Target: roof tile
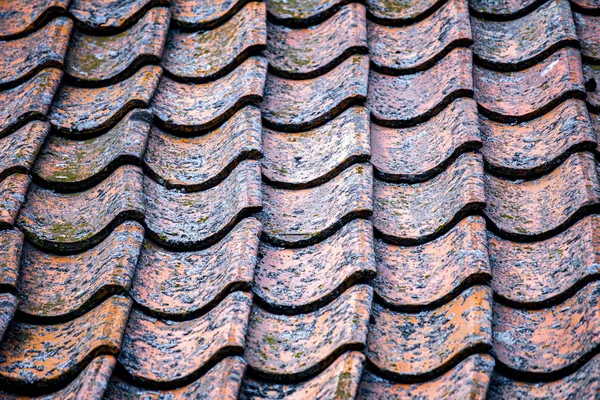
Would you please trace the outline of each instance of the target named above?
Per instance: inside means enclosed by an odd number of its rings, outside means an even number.
[[[173,22],[176,26],[188,29],[208,29],[222,24],[229,19],[248,3],[254,0],[171,0],[171,6]]]
[[[98,32],[108,33],[112,33],[129,27],[138,21],[150,8],[158,6],[166,6],[169,4],[168,0],[132,0],[128,1],[116,0],[71,0],[71,4],[69,10],[70,14],[75,18],[79,27]]]
[[[353,0],[306,0],[299,2],[295,1],[291,2],[286,0],[267,0],[267,9],[270,18],[280,24],[295,26],[304,26],[318,23],[328,18],[337,12],[346,4],[350,3]]]
[[[21,254],[21,250],[23,245],[24,237],[21,231],[17,229],[8,229],[0,231],[0,261],[0,290],[5,291],[13,291],[17,286]]]
[[[369,14],[370,19],[391,25],[407,25],[418,21],[430,15],[445,4],[445,0],[422,0],[418,1],[412,0],[366,0],[368,7]]]
[[[591,110],[596,113],[600,113],[600,65],[584,64],[583,69],[584,76],[586,81],[590,81],[593,79],[596,83],[594,90],[588,90],[587,95],[587,102]]]
[[[32,0],[25,3],[8,1],[4,2],[0,5],[0,39],[6,40],[25,35],[37,29],[43,25],[53,17],[64,13],[69,5],[70,0]]]
[[[28,173],[34,163],[34,161],[40,150],[49,131],[49,125],[48,123],[37,120],[29,123],[6,137],[0,139],[0,180],[11,174],[17,172]]]
[[[577,31],[581,44],[581,54],[585,61],[593,61],[596,63],[600,62],[600,15],[595,16],[582,14],[574,11],[573,16],[576,25]]]
[[[581,12],[593,13],[597,13],[600,9],[600,5],[598,4],[597,0],[571,0],[572,3],[575,9]]]
[[[30,176],[20,173],[15,173],[4,178],[0,183],[0,228],[4,229],[14,225],[19,211],[22,206],[31,181]]]
[[[18,303],[18,299],[14,295],[10,293],[0,293],[0,342],[2,341],[5,333],[16,311]],[[1,358],[1,352],[0,355]]]

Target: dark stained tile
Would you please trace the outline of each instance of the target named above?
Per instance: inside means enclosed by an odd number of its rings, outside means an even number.
[[[53,17],[51,16],[63,14],[67,10],[70,0],[32,0],[25,3],[8,1],[0,3],[0,39],[5,40],[18,36],[23,36],[43,25]]]
[[[389,26],[395,23],[406,25],[421,19],[426,15],[430,14],[436,10],[445,3],[444,0],[422,0],[418,1],[414,0],[366,0],[368,7],[369,14],[370,19],[382,22],[386,22]]]
[[[527,14],[535,9],[545,1],[543,0],[470,0],[469,3],[472,13],[486,19],[495,20],[511,20]]]
[[[576,369],[588,354],[593,354],[593,349],[600,344],[600,307],[598,303],[600,296],[600,282],[596,281],[589,284],[564,302],[550,308],[538,310],[516,309],[495,303],[493,313],[494,354],[497,359],[515,373],[529,380],[533,377],[546,375],[562,370]]]
[[[116,355],[119,351],[132,300],[121,296],[113,296],[88,313],[72,321],[51,325],[32,325],[16,321],[10,326],[0,346],[0,382],[3,386],[16,390],[31,386],[41,389],[50,384],[56,384],[70,380],[80,373],[91,360],[99,355]]]
[[[373,304],[366,354],[371,363],[386,377],[406,379],[420,377],[434,377],[465,355],[478,352],[485,352],[491,347],[492,337],[492,291],[486,286],[475,286],[466,290],[453,300],[436,309],[412,314],[392,311],[378,304]]]
[[[489,118],[504,122],[518,122],[534,118],[547,112],[563,101],[569,98],[584,98],[583,76],[580,56],[578,50],[571,48],[565,48],[556,52],[543,61],[527,69],[516,72],[502,72],[489,70],[475,65],[473,69],[473,79],[475,83],[475,98],[480,107],[480,112]]]
[[[361,400],[372,399],[387,400],[400,399],[412,399],[431,400],[444,398],[453,399],[485,399],[495,362],[491,356],[483,354],[475,354],[467,358],[449,371],[440,376],[421,383],[397,383],[378,376],[370,371],[366,371],[363,375],[357,398]]]
[[[372,297],[372,289],[366,285],[357,285],[349,289],[330,304],[310,313],[290,316],[271,314],[256,306],[251,311],[247,336],[246,359],[258,377],[266,378],[271,381],[282,376],[289,378],[300,379],[317,373],[323,370],[345,351],[351,349],[362,349],[366,340],[369,315]]]
[[[143,239],[143,227],[136,222],[128,221],[118,227],[101,243],[87,251],[72,255],[58,255],[47,253],[34,247],[30,243],[26,243],[22,252],[18,291],[20,312],[26,315],[46,322],[65,321],[76,317],[84,313],[112,294],[127,292],[130,286]]]
[[[540,178],[530,181],[511,181],[485,174],[487,202],[485,213],[498,230],[514,239],[538,239],[553,234],[567,226],[580,214],[585,211],[585,207],[590,207],[600,202],[600,188],[594,161],[592,155],[588,153],[576,153],[554,170]]]
[[[71,0],[71,4],[69,10],[70,14],[75,18],[78,25],[94,32],[113,33],[125,29],[138,21],[150,8],[160,6],[169,6],[169,0],[132,0],[128,1],[118,0]]]
[[[311,129],[337,116],[352,104],[362,101],[366,98],[367,90],[368,57],[355,54],[329,72],[316,78],[301,80],[292,80],[268,74],[266,81],[262,106],[262,116],[267,127],[278,130],[291,132]]]
[[[279,75],[290,78],[312,78],[320,75],[330,70],[341,63],[352,54],[366,54],[368,50],[367,44],[366,15],[364,5],[354,3],[343,7],[334,15],[320,24],[300,29],[291,29],[285,26],[269,23],[267,27],[268,35],[267,48],[265,54],[270,66]]]
[[[240,219],[250,213],[258,210],[261,206],[261,191],[260,166],[257,161],[243,161],[224,181],[209,189],[200,192],[188,193],[178,190],[169,190],[145,176],[144,186],[147,202],[146,222],[150,237],[164,246],[182,249],[210,245],[221,239],[236,223]]]
[[[266,0],[269,17],[279,24],[294,26],[304,26],[318,23],[328,18],[337,12],[343,6],[351,2],[351,0],[310,0],[298,1],[276,0]]]
[[[130,29],[119,34],[111,36],[93,36],[76,30],[72,36],[67,57],[65,63],[65,72],[73,80],[82,84],[107,85],[123,78],[131,76],[139,67],[145,64],[158,64],[164,47],[169,23],[169,10],[165,8],[155,8],[150,10]]]
[[[369,131],[369,117],[367,109],[363,107],[352,107],[345,111],[336,118],[326,124],[305,132],[293,133],[280,132],[264,128],[262,137],[264,157],[261,161],[263,175],[271,183],[276,183],[277,187],[304,188],[322,184],[338,174],[353,163],[368,161],[370,154]]]
[[[476,103],[471,98],[458,98],[431,119],[418,125],[407,127],[394,128],[371,124],[371,143],[372,153],[371,162],[375,168],[376,176],[387,181],[404,182],[417,182],[429,179],[445,170],[463,152],[472,151],[481,147]]]
[[[180,386],[195,380],[220,359],[231,353],[241,353],[245,343],[245,334],[252,301],[250,293],[234,292],[228,296],[217,306],[207,314],[197,319],[179,322],[154,319],[135,309],[131,313],[126,329],[121,352],[118,359],[127,374],[136,381],[144,384]]]
[[[594,15],[596,16],[581,14],[574,11],[573,16],[577,30],[577,34],[581,44],[581,51],[583,58],[589,61],[595,61],[596,63],[600,62],[600,15]],[[597,5],[600,9],[600,4]]]
[[[250,55],[257,53],[264,49],[267,41],[266,20],[266,9],[264,3],[250,2],[225,23],[211,30],[191,32],[172,29],[169,33],[161,64],[170,74],[197,82],[204,82],[219,78],[229,73]]]
[[[464,153],[442,173],[427,181],[415,184],[399,183],[391,183],[375,180],[374,189],[374,200],[373,223],[375,228],[389,242],[401,245],[413,245],[429,241],[447,231],[466,214],[483,208],[486,200],[484,186],[483,161],[481,155],[474,153]]]
[[[408,75],[394,76],[386,75],[371,71],[369,77],[369,85],[367,105],[371,113],[372,121],[380,125],[392,127],[398,127],[411,125],[423,122],[437,114],[456,98],[461,97],[470,97],[473,92],[471,50],[464,48],[457,48],[452,51],[430,69]]]
[[[343,354],[326,369],[318,375],[306,381],[292,384],[271,383],[248,378],[244,379],[240,396],[242,400],[258,399],[281,400],[329,399],[341,400],[355,398],[362,373],[364,360],[364,355],[354,351]]]
[[[59,193],[33,185],[28,193],[27,200],[19,215],[18,224],[25,232],[28,239],[39,246],[53,250],[72,251],[85,249],[95,245],[107,237],[115,226],[128,219],[142,220],[144,216],[145,204],[142,186],[142,173],[140,167],[130,166],[122,166],[97,186],[82,192],[72,193]]]
[[[162,79],[152,102],[151,107],[161,127],[184,132],[192,132],[216,127],[229,118],[237,111],[247,104],[259,102],[262,98],[267,66],[266,60],[262,57],[251,57],[226,76],[214,81],[203,84],[195,84],[181,83],[166,77]]]
[[[449,0],[440,9],[424,20],[410,25],[396,27],[392,26],[380,25],[375,22],[370,22],[368,26],[369,54],[375,69],[381,72],[395,74],[401,73],[403,74],[412,73],[430,68],[454,48],[463,46],[467,47],[472,43],[467,0]]]
[[[24,237],[21,231],[17,229],[8,229],[0,231],[0,290],[5,291],[13,291],[17,286],[19,271],[19,266]]]
[[[1,342],[7,329],[14,315],[17,308],[18,303],[18,299],[11,293],[0,293],[0,340]],[[2,356],[0,354],[0,361]]]
[[[296,249],[288,249],[263,243],[259,246],[259,258],[256,268],[253,290],[262,300],[262,304],[267,303],[268,308],[287,312],[308,312],[337,297],[356,282],[375,276],[375,262],[373,254],[372,226],[368,221],[357,219],[347,224],[332,236],[312,246]]]
[[[19,211],[22,206],[31,181],[30,176],[20,173],[15,173],[4,178],[0,183],[0,228],[4,229],[14,225]]]
[[[41,70],[50,67],[61,68],[66,53],[73,22],[65,17],[55,19],[39,30],[23,38],[9,41],[0,41],[0,53],[3,57],[0,61],[0,87],[23,82]]]
[[[597,140],[584,102],[579,100],[567,100],[550,111],[532,120],[514,124],[510,124],[493,121],[481,116],[479,120],[483,145],[482,153],[489,168],[497,174],[513,178],[531,176],[549,172],[576,151],[587,150],[594,150],[597,145]]]
[[[188,191],[197,191],[213,186],[222,180],[242,161],[246,159],[259,159],[262,154],[261,125],[260,110],[252,106],[247,106],[238,111],[220,127],[204,135],[190,138],[174,136],[155,127],[151,130],[144,156],[144,161],[147,172],[153,179],[168,188],[176,188]]]
[[[155,91],[162,72],[161,68],[157,66],[145,66],[128,79],[107,87],[97,88],[86,88],[67,86],[62,86],[56,96],[49,115],[49,119],[52,126],[63,134],[74,136],[98,132],[115,124],[132,109],[138,107],[147,107],[150,100]]]
[[[177,319],[185,318],[189,320],[190,315],[197,315],[213,307],[230,292],[241,288],[246,289],[251,288],[257,256],[260,228],[260,224],[255,218],[248,218],[241,221],[231,232],[215,245],[203,250],[184,252],[170,252],[151,242],[145,242],[136,270],[130,294],[136,303],[141,306],[146,313],[166,318]]]
[[[557,49],[569,46],[578,48],[578,39],[568,0],[551,0],[542,5],[534,11],[518,19],[507,21],[491,21],[473,17],[471,21],[474,43],[473,49],[476,60],[482,65],[505,70],[516,70],[532,66],[554,53]]]
[[[373,209],[372,196],[372,168],[370,164],[354,164],[329,181],[319,186],[308,189],[293,190],[274,188],[267,185],[263,186],[263,210],[260,216],[263,226],[263,239],[275,245],[288,245],[301,246],[309,244],[313,244],[330,235],[351,219],[358,217],[368,217]]]
[[[596,84],[594,90],[588,90],[587,95],[587,102],[590,107],[591,111],[596,113],[600,113],[600,65],[584,64],[583,69],[585,81],[589,82],[593,80]],[[599,132],[595,132],[598,134]]]
[[[229,19],[248,3],[254,0],[171,0],[171,7],[173,23],[178,26],[196,30],[212,28],[222,24]]]
[[[0,180],[11,174],[17,172],[27,173],[31,169],[49,131],[49,123],[37,120],[29,123],[8,136],[0,139]]]
[[[238,398],[238,394],[242,380],[246,367],[245,361],[241,357],[236,356],[226,358],[208,371],[208,372],[197,380],[185,386],[174,389],[163,390],[143,388],[139,388],[116,377],[113,377],[108,388],[105,398],[117,400],[156,399],[182,400],[194,398],[195,399],[211,399],[234,400]]]

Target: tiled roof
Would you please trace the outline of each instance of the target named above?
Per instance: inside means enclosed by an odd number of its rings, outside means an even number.
[[[600,399],[600,189],[597,140],[600,129],[600,3],[596,0],[58,0],[0,1],[0,400],[37,396],[47,399],[546,399]]]

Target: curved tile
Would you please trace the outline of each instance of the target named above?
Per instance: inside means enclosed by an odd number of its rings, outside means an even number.
[[[203,250],[188,252],[170,252],[151,242],[145,242],[135,273],[130,294],[136,303],[148,314],[158,317],[170,319],[188,319],[201,314],[212,308],[230,292],[242,289],[249,289],[252,285],[258,250],[258,239],[261,227],[259,222],[253,218],[248,218],[241,221],[231,232],[215,245]]]
[[[266,126],[272,129],[289,132],[294,132],[311,129],[335,117],[353,104],[365,100],[367,92],[368,56],[354,55],[349,58],[329,72],[316,78],[301,80],[292,80],[268,74],[264,91],[264,100],[261,105],[263,119]]]
[[[581,46],[581,53],[584,60],[596,63],[600,62],[600,15],[595,16],[582,14],[575,12],[574,11],[573,16],[577,30],[577,34],[580,40]],[[597,4],[598,8],[600,8],[600,4]]]
[[[471,97],[473,93],[471,50],[464,48],[456,48],[431,68],[427,70],[408,75],[396,76],[385,75],[374,71],[370,71],[367,105],[371,113],[371,120],[379,125],[391,127],[405,127],[423,122],[436,115],[456,98],[461,97]]]
[[[169,23],[169,10],[165,8],[155,8],[150,10],[129,30],[113,36],[103,36],[89,35],[77,30],[72,35],[68,54],[65,61],[65,72],[71,80],[82,85],[106,85],[130,76],[141,66],[145,64],[158,64],[164,47]]]
[[[508,21],[492,21],[476,18],[471,19],[474,43],[473,50],[476,61],[482,66],[493,69],[508,70],[519,70],[536,64],[561,48],[568,47],[579,47],[579,42],[568,0],[551,0],[542,5],[534,11],[519,19]]]
[[[582,12],[593,15],[598,15],[600,12],[600,6],[597,2],[597,0],[571,0],[573,10],[578,12]]]
[[[27,173],[31,169],[49,131],[49,123],[37,120],[29,123],[8,136],[0,139],[0,180],[16,172]]]
[[[115,226],[128,219],[142,220],[144,218],[145,202],[142,186],[142,173],[139,167],[131,166],[124,166],[119,168],[107,179],[91,189],[76,193],[59,193],[33,185],[27,196],[27,200],[19,214],[18,225],[24,230],[28,240],[41,247],[53,250],[70,251],[80,250],[94,246],[108,236]]]
[[[124,336],[122,348],[118,360],[128,378],[143,384],[167,388],[167,386],[177,387],[195,380],[202,375],[222,358],[231,354],[242,354],[245,342],[245,332],[252,301],[250,293],[234,292],[228,296],[217,306],[207,314],[197,319],[179,322],[158,320],[148,316],[135,309],[131,313]]]
[[[364,372],[358,393],[357,400],[363,400],[376,398],[380,400],[407,399],[439,399],[443,398],[460,399],[485,399],[494,367],[494,360],[490,355],[476,354],[469,357],[441,376],[422,383],[396,383],[380,377],[369,371]]]
[[[493,323],[494,353],[498,361],[504,364],[504,368],[524,379],[532,379],[573,372],[593,356],[594,351],[600,343],[600,307],[598,303],[600,296],[600,280],[589,284],[564,302],[550,308],[538,310],[516,309],[495,303],[493,309]]]
[[[559,50],[543,61],[522,71],[509,73],[489,70],[475,65],[473,69],[473,79],[475,83],[475,100],[479,103],[480,112],[490,119],[510,123],[519,122],[535,118],[547,112],[565,100],[571,98],[585,99],[585,93],[580,56],[578,50],[571,48],[566,48]]]
[[[374,196],[373,223],[377,232],[389,242],[399,245],[413,245],[426,242],[446,232],[466,214],[478,211],[484,208],[486,200],[484,184],[483,162],[481,156],[475,153],[465,153],[458,158],[455,163],[449,166],[445,171],[428,181],[414,184],[398,183],[391,183],[375,180],[374,189]]]
[[[291,29],[287,27],[270,23],[267,25],[268,37],[267,46],[265,54],[271,68],[278,75],[289,78],[313,78],[331,70],[353,54],[368,54],[365,7],[360,4],[354,3],[343,7],[329,19],[320,24],[301,29]]]
[[[355,163],[368,161],[370,154],[369,131],[369,118],[368,111],[363,107],[352,107],[345,111],[339,116],[326,124],[305,132],[295,133],[280,132],[264,128],[262,136],[264,156],[261,160],[263,177],[271,184],[278,187],[291,188],[306,188],[320,185],[333,178],[350,165]]]
[[[590,153],[576,153],[553,171],[536,180],[530,181],[511,181],[485,174],[485,190],[487,197],[487,203],[485,213],[489,219],[495,232],[512,239],[525,240],[538,240],[555,234],[571,224],[592,207],[597,206],[600,201],[600,187],[593,157]]]
[[[242,218],[246,215],[256,211],[261,207],[261,191],[260,166],[257,161],[243,161],[224,181],[209,189],[200,192],[188,193],[178,190],[169,190],[145,176],[144,186],[147,202],[146,222],[150,237],[164,246],[177,249],[208,246],[218,241]]]
[[[171,0],[171,7],[173,23],[177,26],[190,30],[197,30],[213,28],[222,24],[229,19],[248,3],[254,0]]]
[[[259,257],[256,267],[253,290],[260,299],[259,303],[263,308],[288,313],[309,312],[336,298],[349,287],[355,283],[375,276],[375,261],[373,255],[372,225],[361,218],[347,224],[332,236],[312,246],[298,249],[288,249],[263,243],[259,246]]]
[[[139,107],[146,108],[155,91],[162,72],[161,68],[157,66],[145,66],[128,79],[107,87],[97,88],[84,88],[68,86],[62,86],[53,103],[48,117],[52,127],[64,135],[80,137],[85,134],[92,134],[114,125],[127,113],[134,108]]]
[[[32,179],[28,175],[20,173],[16,173],[11,175],[10,175],[0,182],[0,229],[8,229],[14,225],[18,214],[25,200],[25,197]]]
[[[11,293],[0,293],[0,341],[2,341],[5,333],[8,327],[12,320],[18,305],[18,299]],[[1,352],[0,355],[1,358]]]
[[[32,325],[20,322],[14,322],[6,333],[4,339],[0,344],[0,383],[16,390],[33,386],[37,389],[68,382],[74,378],[98,355],[116,355],[119,351],[132,301],[124,296],[113,296],[91,311],[75,320],[53,325]]]
[[[251,57],[229,74],[215,81],[203,84],[190,84],[177,82],[169,78],[162,78],[152,102],[151,107],[158,121],[154,121],[162,128],[185,132],[213,129],[229,118],[246,104],[261,102],[267,67],[264,57]]]
[[[293,246],[297,247],[315,243],[332,234],[351,219],[358,218],[365,218],[369,216],[373,208],[372,193],[372,166],[368,164],[356,164],[348,168],[331,180],[319,186],[309,189],[293,190],[273,188],[267,185],[263,186],[263,209],[260,215],[263,226],[263,232],[262,239],[272,244],[280,246]]]
[[[369,54],[374,70],[380,72],[394,75],[403,74],[410,74],[430,68],[456,47],[469,47],[472,43],[467,0],[449,0],[438,10],[422,21],[410,25],[397,27],[382,25],[370,21],[368,26]]]
[[[161,64],[169,74],[174,75],[179,78],[199,82],[205,82],[219,78],[229,73],[251,55],[257,54],[265,48],[267,40],[266,19],[266,12],[264,3],[250,2],[228,21],[212,30],[191,32],[174,29],[169,32]]]
[[[269,19],[277,23],[293,27],[299,27],[316,24],[326,19],[335,14],[345,5],[353,0],[306,0],[302,1],[274,0],[267,0],[267,10]]]
[[[245,159],[259,159],[262,153],[261,142],[261,122],[259,109],[252,106],[246,106],[236,113],[220,127],[204,135],[190,138],[185,138],[174,136],[155,127],[151,130],[144,156],[144,165],[149,176],[162,185],[170,189],[179,189],[191,192],[206,189],[217,184],[227,177],[236,166]]]
[[[509,178],[532,177],[544,174],[559,165],[573,153],[584,150],[594,150],[597,146],[597,140],[584,102],[579,100],[567,100],[549,112],[535,119],[515,124],[509,124],[496,122],[480,116],[479,123],[483,144],[482,152],[488,169],[497,175]]]
[[[588,90],[587,95],[586,101],[592,112],[600,113],[600,65],[584,64],[583,69],[584,76],[586,82],[595,82],[597,85],[591,85],[594,90]]]
[[[70,0],[33,0],[26,3],[6,1],[0,4],[0,39],[4,40],[8,40],[26,35],[42,26],[54,16],[65,13],[68,7]]]
[[[69,38],[73,24],[71,20],[65,17],[55,19],[39,30],[21,39],[9,41],[0,41],[0,53],[3,57],[0,61],[0,88],[21,83],[45,68],[61,68],[69,42]]]
[[[369,14],[369,19],[387,25],[408,25],[421,20],[432,14],[445,4],[445,0],[424,0],[420,1],[410,0],[366,0]]]
[[[0,291],[12,292],[17,287],[22,246],[23,246],[24,237],[21,231],[17,229],[8,229],[0,231]]]
[[[103,241],[88,251],[72,255],[58,255],[50,254],[36,248],[28,243],[24,246],[21,259],[18,292],[20,300],[19,309],[21,316],[36,322],[53,322],[70,320],[86,312],[111,295],[118,293],[126,293],[130,286],[143,239],[143,227],[136,222],[128,221],[118,227]]]
[[[115,377],[111,381],[105,396],[106,399],[118,400],[155,399],[170,399],[174,400],[195,399],[211,399],[236,400],[246,367],[245,361],[241,357],[236,356],[226,358],[213,367],[204,375],[197,380],[183,387],[168,390],[164,390],[141,388],[136,387],[125,381]]]
[[[248,378],[244,379],[240,396],[241,400],[278,399],[294,400],[315,399],[351,399],[355,398],[363,370],[364,356],[358,352],[349,352],[343,354],[319,375],[304,382],[288,384],[265,382]]]
[[[253,307],[248,327],[246,352],[245,356],[256,377],[273,381],[284,377],[288,379],[301,379],[322,371],[344,352],[350,350],[362,350],[367,336],[367,328],[372,298],[372,289],[366,285],[357,285],[349,289],[330,304],[310,313],[297,315],[280,315],[268,313],[259,307]]]
[[[69,11],[71,15],[75,18],[79,28],[102,33],[113,34],[121,30],[126,29],[136,22],[150,9],[154,7],[165,6],[169,5],[169,0],[133,0],[129,1],[115,0],[71,0]]]
[[[417,182],[430,179],[447,169],[456,159],[462,153],[479,149],[482,145],[479,132],[476,102],[469,98],[457,98],[437,115],[425,122],[411,127],[395,128],[385,127],[372,123],[370,128],[372,153],[371,162],[375,168],[375,175],[381,179],[394,182]]]
[[[14,88],[0,92],[0,138],[6,136],[25,125],[29,121],[37,119],[45,119],[62,75],[62,71],[55,68],[49,68],[41,71],[33,78]]]
[[[376,303],[373,306],[367,346],[365,353],[368,359],[381,375],[389,379],[397,379],[410,380],[431,378],[451,369],[469,354],[488,351],[491,347],[492,337],[492,293],[488,286],[475,286],[466,290],[453,300],[433,310],[410,314],[392,311]]]
[[[478,17],[490,20],[506,21],[515,19],[528,14],[547,1],[548,0],[470,0],[469,3],[471,13]]]

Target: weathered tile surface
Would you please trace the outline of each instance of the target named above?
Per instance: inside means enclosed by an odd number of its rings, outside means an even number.
[[[25,196],[28,190],[31,180],[30,176],[22,173],[15,173],[4,178],[0,183],[0,228],[4,229],[14,225],[18,214],[25,200]]]
[[[0,3],[0,39],[4,40],[8,40],[15,37],[26,35],[42,26],[54,16],[62,14],[67,10],[70,0],[32,0],[25,3],[8,1]]]
[[[128,1],[116,0],[71,0],[70,5],[69,12],[76,19],[77,23],[87,29],[99,32],[112,33],[126,28],[132,25],[136,22],[151,8],[157,6],[165,6],[170,3],[166,0],[132,0]]]
[[[34,161],[40,150],[49,131],[49,125],[48,123],[37,120],[31,122],[9,135],[0,139],[0,180],[16,172],[21,172],[25,173],[29,172],[34,163]]]
[[[236,13],[246,4],[253,0],[171,0],[171,6],[173,23],[179,26],[194,30],[207,29],[220,25],[229,19]]]
[[[17,287],[19,271],[20,260],[24,237],[21,231],[17,229],[7,229],[0,231],[0,287],[2,291],[7,291],[12,290]]]

